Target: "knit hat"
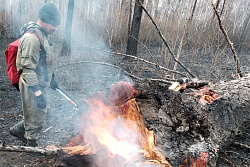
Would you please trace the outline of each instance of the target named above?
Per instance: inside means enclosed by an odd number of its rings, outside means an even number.
[[[46,4],[42,5],[39,11],[39,18],[44,22],[52,25],[55,26],[59,25],[61,21],[61,17],[59,12],[56,6],[52,3],[44,3]]]

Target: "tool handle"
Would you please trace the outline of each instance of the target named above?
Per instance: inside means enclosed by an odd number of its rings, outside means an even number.
[[[77,105],[73,99],[65,92],[61,89],[60,88],[56,88],[57,91],[62,95],[71,103],[76,107],[77,107]]]

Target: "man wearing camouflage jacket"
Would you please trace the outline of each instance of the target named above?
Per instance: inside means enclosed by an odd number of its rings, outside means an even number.
[[[24,120],[15,125],[11,128],[9,132],[14,136],[18,137],[21,141],[25,142],[29,146],[35,147],[38,145],[36,140],[38,135],[42,129],[47,115],[47,111],[49,107],[46,91],[50,86],[53,90],[58,86],[54,79],[53,70],[53,62],[54,52],[52,44],[50,40],[50,34],[57,30],[57,26],[61,23],[61,18],[58,10],[53,3],[46,3],[39,9],[39,18],[37,23],[31,22],[27,24],[22,28],[21,33],[23,35],[19,42],[16,64],[19,75],[20,73],[19,87],[21,95],[23,112],[24,116]]]

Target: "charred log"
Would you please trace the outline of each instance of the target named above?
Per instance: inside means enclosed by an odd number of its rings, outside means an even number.
[[[141,82],[137,81],[134,88],[138,91],[137,102],[145,118],[146,126],[151,129],[156,133],[156,146],[164,152],[171,165],[176,166],[180,165],[183,161],[186,162],[186,166],[202,165],[215,166],[218,158],[218,150],[233,142],[236,135],[241,132],[244,127],[243,124],[249,120],[250,100],[250,74],[248,76],[238,80],[209,85],[209,89],[221,96],[221,97],[210,104],[202,104],[200,100],[202,97],[196,95],[199,90],[189,89],[185,89],[183,93],[179,92],[174,92],[168,89],[169,85],[162,83],[145,81]]]
[[[250,75],[233,81],[210,84],[207,88],[199,89],[187,88],[180,92],[175,92],[169,89],[169,85],[167,83],[148,80],[143,81],[139,80],[135,81],[134,89],[138,90],[136,94],[134,91],[126,92],[126,85],[123,85],[124,90],[116,87],[111,88],[111,94],[106,98],[98,95],[99,99],[105,99],[103,105],[107,107],[116,108],[120,106],[120,102],[128,103],[134,103],[136,101],[144,118],[146,127],[150,130],[153,130],[155,134],[156,149],[163,154],[172,166],[185,167],[192,167],[197,166],[201,167],[210,166],[216,166],[217,161],[223,159],[218,156],[219,150],[223,150],[227,145],[232,144],[245,149],[249,149],[248,143],[239,143],[235,138],[243,131],[245,126],[249,124],[250,96]],[[123,157],[116,155],[108,161],[100,155],[107,155],[109,151],[106,149],[97,149],[93,152],[93,147],[90,155],[89,153],[89,146],[87,145],[79,149],[84,149],[84,155],[76,154],[77,148],[72,148],[67,147],[60,149],[58,157],[57,162],[62,162],[68,166],[80,166],[83,164],[86,166],[97,166],[101,164],[107,165],[132,167],[134,164],[142,166],[152,165],[155,166],[162,166],[162,164],[152,163],[148,160],[144,162],[140,157],[136,158],[131,161],[126,161]],[[202,96],[200,92],[204,90],[209,91],[211,95],[219,95],[219,98],[211,102],[207,101],[206,96]],[[85,138],[90,137],[90,135],[81,135]],[[135,110],[131,110],[131,114],[136,114]],[[119,158],[124,164],[115,164],[120,162]],[[117,102],[115,97],[120,97]],[[119,93],[126,96],[118,96]],[[7,148],[4,144],[1,148]],[[83,139],[78,137],[73,139],[79,139]],[[229,160],[227,163],[231,163]]]
[[[81,123],[78,135],[72,138],[64,149],[71,155],[78,154],[82,155],[91,154],[96,155],[97,159],[101,158],[104,161],[95,162],[100,166],[110,166],[114,167],[127,166],[142,166],[147,164],[170,167],[171,166],[162,153],[155,148],[155,135],[153,131],[149,131],[145,126],[144,118],[141,113],[136,102],[135,98],[137,95],[137,91],[132,87],[131,83],[125,82],[119,82],[111,85],[110,92],[107,97],[105,92],[96,92],[91,99],[85,101],[89,104],[89,112],[83,114]],[[101,165],[106,163],[110,165]]]

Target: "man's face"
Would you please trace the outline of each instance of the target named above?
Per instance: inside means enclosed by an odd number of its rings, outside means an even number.
[[[53,26],[53,25],[47,23],[43,23],[43,27],[46,33],[48,34],[52,34],[53,32],[58,30],[57,26]]]

